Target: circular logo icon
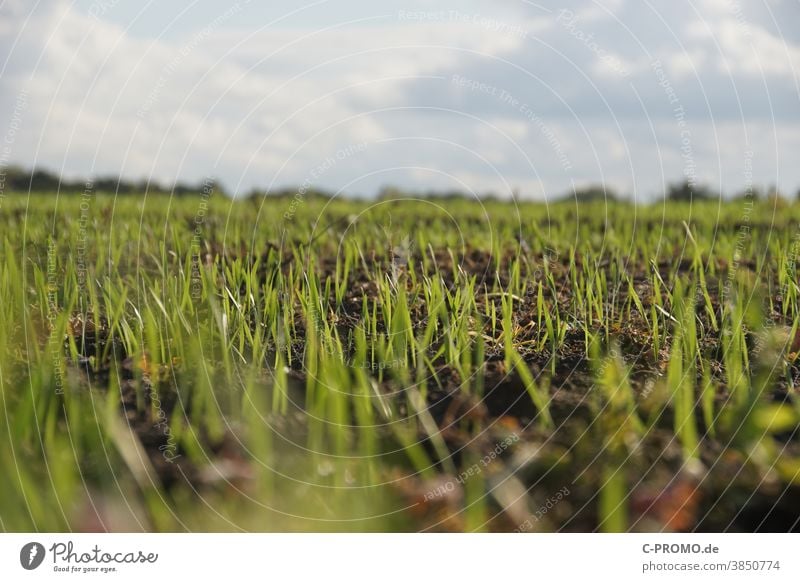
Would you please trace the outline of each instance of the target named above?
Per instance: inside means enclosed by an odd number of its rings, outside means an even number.
[[[20,562],[23,568],[27,570],[33,570],[40,566],[45,557],[45,549],[43,545],[37,542],[30,542],[23,546],[20,552]]]

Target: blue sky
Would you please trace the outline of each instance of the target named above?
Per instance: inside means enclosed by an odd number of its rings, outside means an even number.
[[[0,128],[7,136],[1,162],[43,166],[73,177],[120,173],[126,177],[194,181],[214,175],[232,192],[300,184],[368,196],[387,184],[418,190],[462,190],[549,199],[581,186],[602,181],[638,200],[649,200],[663,193],[664,184],[685,177],[731,194],[751,184],[795,193],[800,187],[800,30],[799,0],[702,0],[670,3],[645,0],[565,1],[557,4],[510,0],[443,2],[416,1],[368,3],[340,0],[311,2],[133,2],[129,0],[5,0],[0,5]]]

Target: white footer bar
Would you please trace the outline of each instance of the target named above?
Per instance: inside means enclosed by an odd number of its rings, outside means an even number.
[[[14,534],[0,534],[0,580],[48,580],[53,579],[134,581],[167,580],[174,576],[196,576],[199,581],[235,576],[226,580],[298,580],[407,582],[434,580],[470,580],[541,579],[577,580],[579,575],[591,580],[800,580],[800,537],[789,534],[460,534]]]

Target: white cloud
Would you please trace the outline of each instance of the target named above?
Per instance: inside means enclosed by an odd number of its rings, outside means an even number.
[[[718,29],[718,37],[726,58],[726,66],[735,71],[740,71],[752,75],[773,75],[793,77],[799,73],[800,59],[800,46],[793,45],[785,40],[772,35],[766,30],[760,27],[751,25],[744,31],[739,23],[729,20],[722,23]]]

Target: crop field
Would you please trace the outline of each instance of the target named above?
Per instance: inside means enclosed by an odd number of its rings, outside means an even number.
[[[800,527],[800,290],[796,263],[800,242],[800,206],[776,199],[634,205],[621,202],[544,203],[415,198],[362,201],[296,195],[233,201],[218,193],[193,196],[23,193],[0,198],[0,472],[4,477],[0,522],[2,531],[605,531],[797,531]]]

